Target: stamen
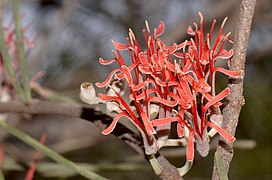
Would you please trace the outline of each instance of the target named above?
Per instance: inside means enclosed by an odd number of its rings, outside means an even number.
[[[198,30],[198,26],[197,23],[193,23],[195,27],[196,32]]]
[[[129,34],[129,39],[131,44],[134,45],[133,39],[133,35],[130,31]],[[130,28],[129,30],[131,30]]]
[[[183,49],[183,53],[185,53],[185,50],[187,43],[188,40],[187,39],[184,43]]]
[[[203,16],[201,12],[198,12],[198,13],[200,17],[200,24],[203,24]]]
[[[147,20],[145,20],[145,22],[146,28],[148,33],[150,33],[150,30],[149,25]]]
[[[226,39],[230,36],[231,32],[229,32],[225,35],[225,39]]]
[[[222,28],[223,28],[228,18],[227,16],[223,21],[221,27]]]
[[[207,43],[208,49],[212,49],[210,47],[210,42],[209,33],[207,36]]]
[[[131,35],[134,41],[136,39],[134,34],[131,28],[129,28],[129,32]]]
[[[196,51],[197,49],[197,48],[195,44],[193,39],[191,37],[190,41],[191,41],[193,46]]]

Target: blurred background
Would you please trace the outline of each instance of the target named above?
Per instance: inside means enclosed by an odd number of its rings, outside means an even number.
[[[79,86],[83,81],[95,82],[104,80],[113,66],[103,66],[98,63],[98,58],[112,59],[112,48],[111,39],[123,43],[128,35],[128,28],[132,28],[140,42],[145,19],[149,22],[151,29],[157,26],[162,20],[166,27],[165,32],[161,37],[166,44],[183,41],[188,37],[186,33],[187,27],[195,22],[199,22],[198,12],[202,11],[204,18],[204,27],[209,29],[213,19],[217,19],[217,28],[219,28],[223,19],[229,17],[224,29],[225,33],[230,32],[234,33],[241,1],[233,0],[194,0],[190,1],[182,0],[140,0],[136,1],[130,0],[76,0],[72,1],[56,0],[21,0],[21,11],[23,15],[23,24],[33,23],[26,34],[30,39],[37,33],[35,45],[28,58],[30,72],[32,76],[40,71],[44,71],[45,75],[41,80],[42,85],[59,93],[70,97],[79,102]],[[230,170],[230,179],[272,179],[272,96],[269,94],[272,88],[272,37],[272,0],[257,0],[248,49],[244,92],[246,104],[242,110],[236,136],[238,140],[250,140],[245,145],[237,146]],[[26,121],[17,121],[15,117],[10,118],[19,128],[38,138],[44,130],[49,136],[46,144],[74,161],[90,163],[99,167],[101,174],[114,179],[157,179],[149,165],[138,157],[136,153],[123,143],[111,136],[102,136],[99,131],[90,123],[64,117],[38,116],[26,117]],[[16,139],[7,135],[3,135],[2,139],[5,143],[8,156],[12,157],[20,162],[24,162],[33,158],[33,151],[28,147]],[[184,179],[210,179],[213,165],[213,151],[204,159],[198,158],[194,166]],[[165,152],[175,165],[181,166],[184,154],[181,148]],[[6,19],[4,23],[8,23],[11,19],[11,8],[9,0],[1,0],[1,8],[6,8]],[[24,172],[16,171],[9,174],[10,179],[19,179]],[[44,180],[46,175],[38,172],[37,178]],[[226,86],[226,78],[223,77],[222,86]],[[81,179],[73,176],[69,179]]]

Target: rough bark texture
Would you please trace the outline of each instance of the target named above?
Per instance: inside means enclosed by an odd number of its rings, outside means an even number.
[[[235,135],[236,128],[238,123],[238,120],[241,109],[245,102],[243,95],[243,86],[245,71],[246,53],[247,49],[248,39],[250,31],[252,19],[253,17],[256,0],[242,0],[240,8],[239,20],[238,21],[234,38],[235,43],[234,46],[234,56],[231,62],[230,67],[231,70],[240,70],[241,74],[239,78],[234,79],[230,78],[229,81],[229,85],[228,85],[231,90],[231,94],[227,98],[227,104],[223,111],[224,120],[223,121],[223,127],[226,131],[232,135]],[[227,173],[233,156],[233,143],[228,142],[220,137],[219,142],[217,149],[218,154],[219,153],[226,171]],[[212,179],[217,180],[219,178],[216,166],[214,168]]]

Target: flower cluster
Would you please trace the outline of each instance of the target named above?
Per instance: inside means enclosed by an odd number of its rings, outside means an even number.
[[[109,94],[99,94],[100,99],[114,104],[117,113],[110,126],[101,133],[106,135],[111,133],[121,117],[126,117],[137,127],[143,138],[146,154],[152,154],[157,152],[161,147],[166,146],[169,142],[169,135],[171,128],[175,127],[177,132],[178,139],[185,139],[185,145],[187,148],[187,161],[193,161],[194,155],[194,144],[201,155],[207,155],[209,148],[209,135],[212,136],[214,131],[219,133],[222,137],[229,141],[233,141],[236,139],[224,131],[220,126],[220,122],[222,122],[222,114],[220,109],[221,101],[230,93],[230,89],[226,88],[216,95],[215,89],[215,79],[216,71],[234,77],[241,75],[239,71],[231,71],[224,68],[215,66],[215,62],[219,59],[223,59],[230,60],[233,54],[233,49],[227,50],[224,47],[225,42],[233,43],[229,37],[230,33],[224,35],[222,32],[226,19],[223,22],[217,36],[215,38],[213,32],[216,21],[213,22],[209,33],[205,37],[203,27],[203,18],[200,12],[200,22],[199,26],[194,22],[194,28],[190,26],[187,31],[192,38],[179,44],[174,43],[170,46],[165,45],[159,37],[164,31],[163,21],[151,32],[146,22],[146,30],[143,31],[146,46],[143,50],[136,39],[134,34],[130,28],[129,33],[126,44],[111,41],[115,47],[114,58],[110,60],[106,60],[101,58],[99,60],[102,65],[108,65],[112,63],[118,63],[119,67],[113,70],[105,81],[101,83],[96,83],[97,87],[102,88],[107,86],[113,93]],[[130,94],[128,103],[120,93],[120,89],[116,86],[110,84],[115,81],[126,81]],[[130,61],[129,63],[125,60],[123,52],[128,52]]]

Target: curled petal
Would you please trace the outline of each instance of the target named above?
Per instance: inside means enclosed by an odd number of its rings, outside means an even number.
[[[199,78],[199,82],[201,85],[202,89],[206,92],[210,92],[211,91],[211,87],[209,85],[204,79],[205,78],[201,78],[200,80]]]
[[[134,63],[132,64],[128,67],[128,71],[131,72],[137,65],[138,64]],[[116,74],[116,77],[120,79],[123,79],[125,77],[124,74],[125,73],[118,73],[120,74]],[[123,66],[122,65],[122,67],[123,67]]]
[[[132,88],[134,91],[138,91],[143,88],[150,84],[151,84],[155,87],[156,84],[155,84],[154,80],[150,79],[148,79],[136,85],[132,86]]]
[[[176,51],[178,47],[176,43],[175,43],[171,46],[165,46],[164,49],[168,52],[166,53],[172,54]]]
[[[101,83],[97,82],[96,85],[98,88],[102,88],[109,84],[111,82],[112,78],[114,75],[115,73],[116,75],[116,73],[121,71],[120,68],[116,68],[118,69],[113,70],[105,81]]]
[[[127,50],[128,49],[128,45],[122,44],[112,40],[113,45],[114,45],[117,50]]]
[[[194,36],[196,34],[192,27],[193,26],[189,26],[187,30],[187,33],[190,35]]]
[[[116,62],[116,59],[106,60],[102,59],[104,58],[99,58],[99,60],[100,64],[105,65],[109,65],[113,63],[115,60]]]
[[[120,103],[121,102],[119,98],[116,96],[111,96],[104,94],[98,94],[98,97],[103,100],[106,101],[115,101]]]
[[[178,105],[185,109],[187,109],[191,108],[191,104],[188,102],[188,98],[186,96],[186,100],[181,97],[180,97],[173,93],[169,93],[169,95],[171,95],[174,99],[178,100]]]
[[[142,65],[148,65],[149,63],[146,58],[145,54],[142,52],[140,53],[139,53],[138,57]]]
[[[154,126],[158,126],[166,124],[173,122],[179,121],[180,119],[180,117],[176,116],[178,117],[171,117],[167,118],[157,119],[152,120],[152,125]]]
[[[131,76],[130,71],[128,68],[129,67],[123,66],[121,68],[125,78],[126,78],[127,81],[129,86],[133,85],[133,80]]]
[[[159,95],[157,89],[153,88],[151,89],[146,90],[146,92],[143,92],[137,96],[136,95],[136,100],[139,100],[137,101],[144,99],[146,96],[147,94],[147,96],[151,94],[152,93],[156,93],[156,95]],[[129,98],[134,100],[134,98],[131,94],[130,96],[131,97]]]
[[[180,87],[175,87],[176,91],[177,89],[178,94],[180,97],[180,99],[186,103],[190,102],[189,101],[189,98],[188,97],[185,93],[183,89]]]
[[[226,88],[216,96],[214,97],[206,104],[205,105],[203,108],[203,112],[205,115],[205,113],[209,107],[220,101],[226,97],[227,97],[230,92],[230,89],[228,88]]]
[[[129,118],[130,119],[125,112],[121,112],[123,113],[118,114],[113,120],[109,127],[107,127],[104,131],[103,129],[102,134],[107,135],[111,133],[113,131],[117,124],[119,119],[123,116],[125,116]]]
[[[231,50],[227,51],[228,50],[224,50],[216,57],[219,58],[224,59],[228,59],[232,57],[234,53],[232,48]]]
[[[217,71],[232,77],[236,77],[240,75],[242,73],[239,71],[234,71],[225,69],[220,67],[216,67],[215,69],[214,67],[214,71]]]
[[[148,66],[140,66],[138,67],[140,72],[144,74],[152,74],[153,73],[151,68]]]
[[[212,101],[213,97],[213,96],[208,93],[203,93],[204,97],[209,101]],[[213,106],[217,106],[218,107],[222,105],[222,103],[220,102],[216,102],[218,103],[213,104]]]
[[[160,24],[159,24],[155,34],[156,37],[157,35],[157,37],[161,35],[164,31],[164,24],[161,20]]]
[[[191,45],[191,44],[190,40],[189,43],[186,39],[186,41],[181,43],[177,45],[177,50],[181,50],[179,49],[184,48],[187,46]]]
[[[206,121],[206,125],[211,127],[215,129],[223,138],[230,142],[232,142],[236,140],[236,138],[229,134],[227,132],[217,125],[209,121]]]
[[[175,51],[174,56],[178,58],[183,58],[185,54],[182,52],[176,52]]]
[[[167,100],[162,98],[153,96],[154,97],[150,97],[149,100],[151,102],[155,102],[163,104],[167,106],[172,107],[176,106],[178,103],[178,102],[175,98],[174,101]]]

